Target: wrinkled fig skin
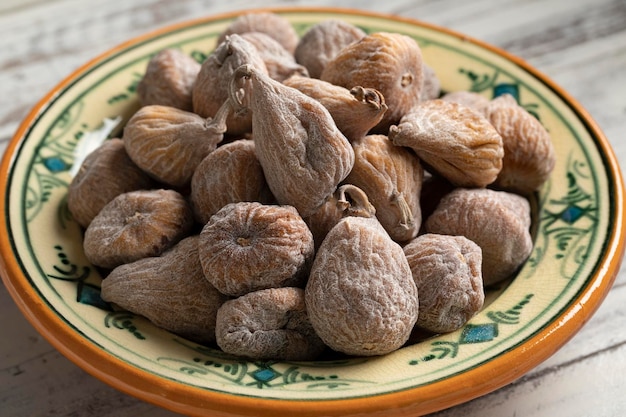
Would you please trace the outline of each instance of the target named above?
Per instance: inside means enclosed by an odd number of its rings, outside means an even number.
[[[489,285],[510,277],[523,263],[531,253],[533,244],[529,229],[531,221],[530,212],[530,205],[527,199],[516,194],[488,189],[465,189],[459,188],[444,196],[435,210],[426,221],[425,230],[429,233],[464,236],[480,246],[483,258],[482,267],[484,285]]]
[[[261,32],[245,32],[240,36],[255,46],[261,58],[264,62],[270,77],[280,82],[292,76],[297,75],[307,77],[309,76],[307,69],[296,62],[294,56],[286,50],[283,46],[270,36]]]
[[[395,145],[412,148],[425,164],[458,187],[484,187],[494,182],[501,169],[504,152],[502,138],[488,120],[470,108],[457,103],[436,99],[420,103],[404,116],[398,125],[390,126],[389,137]]]
[[[231,88],[231,99],[238,111],[251,110],[256,154],[263,169],[268,186],[280,204],[294,206],[303,218],[313,213],[335,190],[338,185],[349,173],[354,163],[354,152],[348,140],[337,128],[329,112],[317,101],[294,89],[277,82],[251,66],[245,64],[236,71]]]
[[[218,44],[234,34],[241,34],[249,32],[260,32],[269,35],[285,48],[292,56],[299,41],[299,38],[292,24],[286,19],[276,13],[266,12],[251,12],[239,16],[225,29],[218,39]]]
[[[205,119],[193,113],[166,106],[153,105],[140,108],[131,118],[124,129],[123,139],[128,156],[143,170],[157,180],[173,187],[183,187],[188,185],[197,166],[208,154],[212,152],[223,139],[223,135],[226,129],[225,120],[230,112],[230,105],[226,102],[213,119]]]
[[[418,295],[408,262],[401,247],[392,241],[375,218],[345,217],[328,234],[318,250],[305,291],[305,298],[310,320],[318,335],[328,346],[337,351],[352,355],[369,356],[386,354],[401,347],[408,339],[418,316]]]
[[[124,147],[124,143],[119,138],[113,138],[105,142],[85,158],[79,170],[69,185],[68,190],[67,204],[74,220],[83,227],[87,226],[106,204],[119,195],[130,191],[153,188],[155,182],[129,158]]]
[[[159,327],[199,343],[210,344],[215,343],[215,324],[218,309],[227,299],[204,278],[198,255],[198,236],[193,236],[184,239],[175,246],[158,257],[149,257],[117,267],[102,281],[102,293],[103,300],[114,303],[124,309],[143,316]]]
[[[485,96],[481,94],[475,92],[463,90],[460,90],[447,93],[441,97],[442,100],[450,102],[455,102],[470,108],[483,116],[487,117],[487,107],[489,106],[490,100]]]
[[[253,291],[284,286],[303,286],[314,255],[314,246],[313,237],[306,224],[293,207],[287,206],[263,205],[256,202],[241,202],[229,204],[213,215],[200,233],[200,257],[206,279],[223,293],[232,296],[239,296]]]
[[[482,252],[479,246],[465,237],[431,234],[423,234],[413,240],[403,248],[411,269],[419,294],[419,315],[416,326],[434,333],[445,333],[457,330],[479,312],[484,302],[484,293],[481,268],[482,260]]]
[[[394,146],[385,135],[368,135],[352,143],[355,153],[355,165],[345,181],[362,189],[367,195],[371,203],[376,209],[376,216],[391,238],[398,242],[405,242],[417,236],[422,222],[420,202],[420,194],[424,173],[418,157],[410,149]]]
[[[266,183],[262,168],[255,154],[253,140],[241,139],[221,146],[211,153],[199,164],[192,177],[190,199],[196,220],[203,225],[209,221],[210,217],[223,207],[230,203],[249,201],[247,202],[257,201],[263,203],[270,203],[273,199]]]
[[[368,197],[363,190],[351,184],[345,184],[338,187],[336,191],[310,216],[305,219],[306,222],[313,235],[316,249],[319,247],[327,234],[342,218],[349,216],[370,217],[374,216],[376,211],[369,201]]]
[[[359,28],[347,22],[337,19],[329,19],[318,23],[309,28],[299,41],[294,54],[297,62],[305,66],[308,70],[310,77],[319,78],[328,61],[335,57],[342,49],[353,42],[357,41],[366,36],[365,32]]]
[[[142,105],[162,105],[174,107],[187,111],[192,111],[192,88],[200,69],[200,64],[191,57],[176,49],[164,49],[157,54],[149,61],[145,73],[137,87],[137,93]]]
[[[229,84],[236,69],[245,63],[251,65],[261,72],[267,75],[267,68],[255,46],[237,34],[233,34],[220,42],[203,63],[192,90],[193,111],[202,117],[214,117],[229,96]],[[251,113],[231,113],[226,121],[227,133],[231,135],[241,135],[251,131]]]
[[[424,79],[422,55],[420,47],[415,40],[407,36],[395,33],[378,32],[366,36],[342,49],[325,67],[319,79],[348,88],[359,86],[376,89],[384,96],[388,109],[383,118],[373,132],[386,134],[390,125],[398,123],[401,117],[420,101]]]
[[[512,192],[528,195],[538,190],[548,179],[556,163],[556,157],[550,135],[538,119],[521,106],[517,102],[511,95],[507,94],[493,99],[487,107],[486,112],[489,120],[500,134],[503,140],[504,152],[503,166],[493,186]]]
[[[428,100],[437,99],[441,94],[441,86],[440,81],[436,73],[432,67],[424,63],[423,67],[424,77],[424,81],[420,95],[420,101],[424,101]]]
[[[172,190],[140,190],[121,194],[116,197],[103,208],[88,226],[84,235],[83,246],[86,257],[94,265],[109,269],[150,256],[157,256],[174,245],[189,234],[193,225],[193,215],[188,203],[181,194]]]
[[[256,360],[283,360],[294,361],[313,360],[321,354],[326,347],[313,329],[308,319],[304,299],[304,291],[300,288],[285,287],[256,291],[226,302],[222,305],[217,314],[217,326],[216,333],[218,346],[227,353]]]
[[[338,128],[350,142],[364,137],[372,128],[378,124],[383,117],[387,109],[384,98],[378,90],[358,86],[348,89],[317,79],[299,76],[295,76],[283,81],[285,85],[295,88],[308,96],[318,100],[330,113]]]

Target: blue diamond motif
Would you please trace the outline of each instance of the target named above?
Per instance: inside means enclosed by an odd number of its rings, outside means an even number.
[[[265,369],[260,369],[253,372],[251,375],[254,379],[260,382],[268,382],[274,379],[280,375],[277,372],[270,368],[263,368]]]
[[[473,325],[468,325],[464,328],[459,341],[462,344],[487,342],[492,340],[498,336],[498,329],[497,324],[493,323],[487,323],[489,324]]]
[[[45,165],[48,170],[54,173],[64,171],[68,169],[68,165],[60,158],[56,157],[51,157],[43,160],[44,165]]]
[[[569,224],[573,224],[584,215],[585,211],[581,208],[577,206],[568,206],[561,214],[561,219]]]

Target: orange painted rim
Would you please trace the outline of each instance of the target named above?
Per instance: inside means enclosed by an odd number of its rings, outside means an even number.
[[[596,142],[603,156],[606,170],[612,176],[609,180],[614,217],[606,248],[593,276],[589,278],[587,284],[559,317],[522,344],[502,354],[488,363],[471,370],[425,386],[364,398],[313,401],[262,399],[214,392],[173,382],[140,370],[109,354],[83,338],[49,310],[26,280],[14,255],[7,227],[7,210],[6,203],[0,207],[0,214],[5,220],[0,227],[0,270],[5,286],[26,318],[54,347],[77,365],[92,375],[118,389],[148,402],[188,415],[234,416],[254,416],[299,415],[303,417],[324,415],[343,416],[369,415],[374,416],[415,416],[417,411],[425,414],[451,407],[493,391],[515,380],[548,358],[570,339],[592,316],[606,296],[619,271],[626,247],[624,202],[625,194],[624,182],[618,162],[608,140],[596,123],[581,105],[558,85],[520,58],[494,46],[442,27],[409,18],[345,8],[267,8],[254,11],[345,14],[377,17],[424,27],[453,36],[486,49],[509,60],[538,79],[559,95],[577,115]],[[43,97],[22,122],[8,146],[0,166],[0,173],[3,179],[0,188],[2,195],[8,195],[7,177],[13,165],[15,151],[20,145],[25,132],[45,109],[49,101],[81,74],[99,62],[131,46],[158,35],[215,20],[233,18],[243,12],[237,11],[186,21],[134,38],[111,49],[78,68]],[[95,364],[108,363],[106,369]]]

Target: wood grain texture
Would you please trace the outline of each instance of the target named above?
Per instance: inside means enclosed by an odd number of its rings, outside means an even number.
[[[582,104],[604,130],[622,166],[626,166],[626,65],[626,2],[622,0],[552,0],[540,1],[518,0],[387,0],[367,5],[355,0],[311,1],[289,1],[133,0],[121,1],[99,0],[3,0],[0,5],[0,152],[4,149],[21,120],[44,94],[81,64],[127,39],[170,24],[197,17],[253,7],[286,6],[332,6],[364,9],[415,18],[447,27],[503,48],[527,61],[560,85]],[[549,359],[520,379],[486,396],[435,414],[440,417],[474,416],[493,417],[551,417],[557,415],[573,417],[604,417],[626,415],[625,379],[626,369],[626,270],[623,266],[612,290],[597,312],[578,334]],[[170,416],[175,414],[121,393],[90,376],[62,356],[31,327],[10,298],[5,287],[0,285],[0,321],[4,335],[0,340],[0,417],[45,416],[91,417]]]

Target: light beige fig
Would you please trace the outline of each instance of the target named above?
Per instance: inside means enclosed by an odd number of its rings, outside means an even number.
[[[307,68],[310,76],[314,78],[319,78],[328,61],[334,58],[343,48],[367,35],[364,31],[351,23],[338,19],[328,19],[320,22],[309,28],[300,39],[294,54],[296,61]]]
[[[488,120],[470,108],[457,103],[437,99],[421,102],[402,118],[400,124],[392,126],[389,131],[389,137],[395,145],[408,147],[414,150],[421,160],[437,173],[458,187],[483,187],[494,182],[501,169],[504,152],[501,136]]]
[[[297,63],[293,55],[289,52],[277,41],[266,33],[258,32],[245,32],[240,36],[255,46],[267,69],[269,77],[281,82],[290,77],[296,75],[307,77],[309,76],[308,71],[304,66]]]
[[[550,135],[540,121],[521,106],[517,102],[511,95],[507,94],[493,99],[489,104],[486,111],[489,120],[500,134],[503,140],[504,152],[503,166],[493,186],[510,191],[527,195],[538,190],[548,179],[556,163],[556,156]]]
[[[283,360],[294,361],[315,360],[326,347],[312,327],[308,318],[304,298],[304,291],[300,288],[284,287],[256,291],[226,302],[221,307],[218,312],[216,333],[218,346],[226,353],[257,360]]]
[[[193,111],[203,118],[212,118],[216,117],[218,110],[222,107],[229,97],[229,85],[235,70],[240,66],[246,64],[253,66],[260,72],[267,73],[267,69],[264,62],[255,46],[237,34],[232,34],[219,43],[202,64],[192,90]],[[243,112],[229,114],[226,123],[228,134],[235,135],[241,135],[251,131],[251,114]]]
[[[354,163],[354,151],[345,136],[340,132],[327,109],[317,101],[294,89],[281,84],[251,66],[246,65],[239,68],[236,72],[231,85],[231,99],[237,111],[251,110],[256,154],[263,169],[268,186],[280,204],[294,206],[303,218],[313,213],[335,190],[341,181],[348,175]]]
[[[320,78],[331,83],[348,88],[359,86],[376,89],[384,96],[388,109],[383,118],[376,128],[375,132],[386,134],[390,125],[398,123],[407,112],[420,101],[421,93],[424,81],[423,63],[421,49],[414,39],[404,35],[396,33],[378,32],[366,36],[360,40],[345,47],[325,66]]]
[[[253,140],[241,139],[220,146],[200,163],[193,174],[191,182],[190,200],[194,214],[196,220],[203,225],[207,223],[212,215],[228,204],[238,202],[253,202],[270,203],[273,199],[266,183],[262,168],[255,154]]]
[[[418,157],[408,148],[394,146],[385,135],[367,135],[358,140],[352,142],[355,153],[355,165],[344,182],[353,184],[363,190],[367,195],[371,203],[376,209],[376,217],[394,241],[404,242],[415,238],[419,232],[422,220],[420,202],[420,195],[424,172]]]
[[[436,72],[432,67],[424,63],[423,67],[424,77],[424,81],[422,89],[420,96],[420,101],[430,100],[439,98],[441,94],[441,84]]]
[[[366,135],[372,128],[378,124],[383,117],[387,109],[384,98],[378,90],[358,86],[348,89],[317,79],[299,76],[295,76],[283,81],[285,85],[295,88],[308,96],[317,100],[329,111],[338,128],[350,142]]]
[[[293,54],[299,41],[299,38],[295,30],[289,21],[277,13],[259,11],[242,14],[232,21],[226,29],[222,33],[218,39],[218,43],[222,42],[229,36],[233,34],[241,34],[249,32],[259,32],[264,33],[272,37],[286,49],[291,54]]]
[[[434,333],[444,333],[458,330],[480,311],[484,303],[484,292],[482,276],[482,251],[478,245],[465,237],[434,234],[423,234],[414,239],[403,248],[411,269],[419,293],[419,317],[415,325]]]
[[[428,233],[464,236],[480,246],[483,258],[482,264],[483,280],[486,286],[510,277],[524,262],[532,251],[533,243],[529,228],[531,222],[530,205],[527,199],[516,194],[488,189],[467,189],[459,188],[444,196],[435,210],[426,221],[425,228]]]
[[[192,111],[192,88],[200,69],[200,64],[195,60],[178,49],[168,48],[161,51],[151,58],[144,74],[137,87],[137,93],[142,105],[162,105],[174,107],[187,111]]]
[[[225,121],[231,110],[230,104],[226,101],[213,119],[205,119],[193,113],[166,106],[153,105],[140,108],[129,120],[124,130],[123,139],[126,151],[135,164],[155,179],[173,187],[183,187],[188,185],[197,166],[207,155],[213,151],[222,140],[226,128]]]
[[[317,252],[305,290],[305,299],[309,318],[316,332],[325,343],[334,350],[351,355],[370,356],[386,354],[399,348],[408,340],[418,316],[418,292],[407,260],[401,247],[392,240],[375,217],[356,217],[350,216],[342,219],[330,230]]]
[[[455,102],[470,108],[483,116],[487,117],[487,108],[490,102],[490,100],[485,96],[476,92],[464,90],[460,90],[458,91],[448,92],[441,97],[442,100],[450,102]]]
[[[200,233],[200,247],[199,254],[206,279],[220,291],[226,295],[237,296],[262,289],[302,285],[305,281],[314,253],[313,237],[306,224],[293,207],[287,206],[265,205],[255,202],[240,202],[228,204],[211,217]]]
[[[190,207],[182,195],[174,190],[139,190],[120,194],[105,206],[92,221],[85,231],[83,245],[85,255],[89,261],[95,265],[109,269],[150,256],[157,256],[174,245],[189,234],[193,225],[193,217]]]
[[[369,200],[364,191],[351,184],[343,184],[330,196],[327,199],[313,214],[305,219],[314,238],[316,248],[319,247],[327,234],[343,217],[352,216],[368,217],[375,214],[376,210]]]
[[[176,245],[159,256],[142,259],[116,267],[102,282],[101,293],[104,300],[113,303],[126,310],[143,316],[159,327],[199,343],[210,344],[215,343],[215,328],[218,309],[228,298],[215,289],[204,277],[198,254],[198,235],[183,239]]]
[[[73,178],[68,188],[67,202],[69,211],[76,222],[85,228],[107,203],[117,196],[126,192],[143,189],[149,189],[154,187],[154,181],[129,158],[124,147],[124,143],[118,137],[106,141],[86,157],[77,173]]]

